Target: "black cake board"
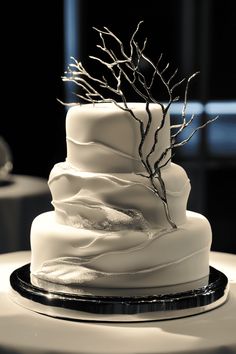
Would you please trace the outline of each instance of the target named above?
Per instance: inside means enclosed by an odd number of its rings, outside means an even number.
[[[203,313],[207,311],[212,310],[223,304],[227,300],[228,290],[228,279],[224,274],[211,266],[208,280],[208,284],[202,287],[182,292],[160,294],[123,296],[107,295],[94,295],[90,293],[75,294],[73,291],[62,292],[58,291],[49,291],[33,285],[31,281],[30,268],[30,264],[26,264],[13,272],[10,277],[11,291],[11,296],[14,302],[32,311],[57,318],[63,318],[76,320],[120,322],[131,322],[174,319]]]

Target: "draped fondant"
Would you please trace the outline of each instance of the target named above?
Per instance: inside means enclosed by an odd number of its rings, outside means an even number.
[[[52,195],[58,222],[64,224],[73,226],[99,229],[136,228],[140,229],[150,227],[163,228],[168,226],[168,224],[161,199],[157,197],[151,189],[149,180],[133,173],[127,174],[112,174],[90,173],[82,172],[67,163],[61,163],[54,166],[49,179],[49,185]],[[177,225],[183,224],[186,220],[186,206],[190,188],[189,180],[184,170],[179,166],[173,163],[166,168],[163,168],[162,177],[166,187],[167,197],[170,208],[171,217]]]
[[[71,108],[67,113],[66,126],[67,155],[66,160],[54,166],[49,177],[49,183],[54,211],[39,215],[33,222],[31,230],[31,239],[32,255],[31,266],[32,280],[36,285],[46,282],[77,287],[125,289],[144,289],[152,288],[177,285],[180,290],[193,282],[206,282],[209,271],[209,252],[211,244],[211,228],[206,218],[197,213],[186,211],[190,188],[190,182],[183,168],[171,162],[169,149],[162,161],[161,175],[165,190],[171,219],[178,228],[172,228],[167,218],[163,201],[157,194],[162,191],[158,178],[153,179],[158,193],[155,192],[140,157],[140,144],[141,134],[139,120],[146,126],[148,118],[144,103],[132,103],[128,104],[137,120],[131,114],[113,104],[88,104]],[[159,130],[163,116],[161,108],[158,104],[150,104],[151,123],[141,150],[145,157],[151,151],[155,139],[157,143],[150,157],[150,162],[152,166],[170,146],[170,116],[166,115],[163,127]]]
[[[140,127],[139,123],[132,117],[130,113],[125,111],[113,104],[100,104],[92,105],[88,104],[70,108],[66,121],[67,161],[76,167],[81,171],[89,172],[108,173],[126,173],[143,171],[145,167],[141,164],[138,150],[141,138]],[[155,130],[161,125],[163,115],[159,105],[150,104],[150,111],[152,115],[152,121],[143,146],[143,150],[145,157],[151,149],[154,141]],[[156,161],[170,144],[170,128],[169,114],[165,119],[165,123],[158,135],[158,145],[151,157],[151,162]],[[131,103],[129,105],[136,117],[146,125],[148,120],[148,115],[145,109],[145,103]],[[162,162],[163,164],[171,157],[169,152],[166,157]]]

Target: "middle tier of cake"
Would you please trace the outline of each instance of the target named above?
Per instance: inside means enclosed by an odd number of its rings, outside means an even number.
[[[54,166],[49,178],[49,185],[52,195],[56,216],[57,222],[63,224],[81,228],[103,230],[111,230],[132,229],[141,230],[153,228],[158,229],[170,228],[165,212],[162,200],[153,192],[149,179],[134,173],[122,174],[109,174],[81,172],[66,162],[62,162]],[[162,179],[165,185],[170,214],[172,220],[177,226],[186,223],[186,207],[190,189],[190,182],[184,169],[176,164],[172,163],[162,169]],[[159,188],[158,179],[155,185]]]

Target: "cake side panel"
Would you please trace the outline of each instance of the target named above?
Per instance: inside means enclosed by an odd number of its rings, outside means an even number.
[[[112,174],[84,173],[66,163],[61,163],[54,166],[49,179],[49,185],[52,195],[58,222],[64,224],[82,228],[110,230],[126,229],[169,228],[164,209],[163,203],[160,198],[152,191],[149,179],[143,177],[135,174]],[[168,203],[172,219],[178,226],[186,222],[186,206],[190,190],[190,185],[189,180],[184,170],[179,166],[173,163],[162,170],[162,177],[166,187]],[[158,180],[156,184],[158,187]]]
[[[209,272],[209,253],[211,242],[211,229],[207,220],[200,214],[188,212],[187,222],[175,231],[163,233],[157,233],[154,229],[151,238],[149,233],[125,230],[127,232],[104,232],[98,233],[91,230],[78,229],[56,223],[54,212],[43,214],[34,221],[31,232],[32,256],[31,271],[36,277],[63,284],[75,284],[94,287],[135,287],[153,287],[191,282],[207,276]]]
[[[103,104],[97,105],[85,104],[87,105],[76,106],[70,109],[67,114],[66,123],[67,153],[67,161],[76,167],[81,171],[90,172],[113,173],[127,173],[144,171],[145,169],[140,160],[139,151],[139,146],[141,139],[140,126],[137,120],[134,119],[131,114],[112,104]],[[159,105],[150,104],[151,119],[151,123],[149,131],[146,135],[143,147],[143,153],[145,157],[151,149],[154,142],[154,137],[156,129],[160,126],[163,116],[161,109]],[[150,159],[152,165],[170,145],[170,119],[168,114],[163,125],[158,134],[158,143],[155,150]],[[145,104],[138,103],[128,104],[136,117],[144,123],[145,128],[149,118],[145,108]],[[169,151],[161,163],[165,163],[171,156]]]

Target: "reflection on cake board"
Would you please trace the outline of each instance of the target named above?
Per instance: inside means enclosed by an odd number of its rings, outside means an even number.
[[[124,294],[114,295],[110,295],[108,290],[101,295],[93,294],[93,289],[86,289],[82,288],[80,293],[72,288],[67,287],[67,291],[63,288],[58,287],[54,290],[52,284],[43,284],[44,288],[37,287],[31,283],[30,268],[30,263],[22,267],[17,269],[11,274],[10,281],[12,289],[11,294],[13,301],[30,310],[38,313],[58,318],[63,318],[76,320],[99,321],[108,321],[131,322],[174,319],[203,313],[214,309],[223,304],[227,300],[228,292],[228,279],[223,273],[210,266],[208,285],[194,289],[181,292],[175,292],[172,287],[172,293],[160,293],[160,289],[153,290],[151,295],[128,295],[128,288]]]

